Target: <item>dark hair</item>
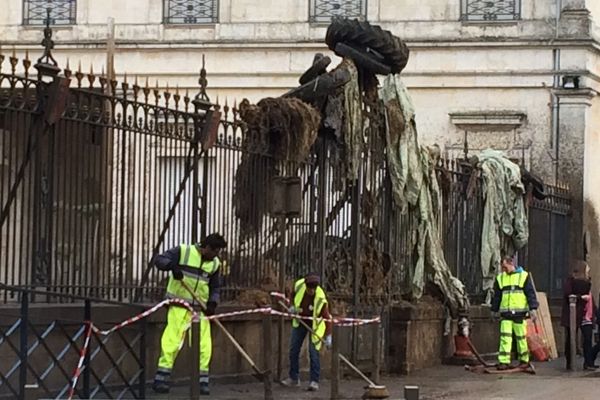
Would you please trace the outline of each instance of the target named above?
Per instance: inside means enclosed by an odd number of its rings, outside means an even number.
[[[310,288],[316,288],[320,283],[320,275],[314,272],[309,272],[305,277],[305,282],[307,287]]]
[[[227,243],[223,237],[218,233],[213,233],[204,238],[200,243],[200,247],[204,247],[208,246],[215,250],[220,249],[227,247]]]
[[[514,263],[514,257],[515,256],[506,254],[501,258],[501,262],[507,262]]]

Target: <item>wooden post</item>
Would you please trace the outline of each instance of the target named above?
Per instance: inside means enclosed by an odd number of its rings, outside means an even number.
[[[273,400],[272,383],[272,360],[273,356],[272,329],[272,323],[273,323],[271,314],[267,314],[263,319],[263,344],[264,366],[265,375],[264,377],[264,400]]]
[[[381,359],[381,333],[380,329],[381,325],[378,323],[374,323],[372,326],[372,356],[373,360],[372,379],[375,383],[379,383],[380,379]]]
[[[190,399],[195,400],[199,399],[200,393],[199,373],[200,361],[200,315],[198,315],[198,318],[193,318],[192,323],[191,329],[192,341],[192,361],[190,379]]]
[[[575,359],[576,355],[576,335],[577,329],[576,312],[576,308],[577,296],[573,295],[569,295],[569,314],[570,320],[569,324],[570,340],[570,359],[571,361],[568,366],[572,370],[574,370]]]
[[[331,385],[330,400],[339,400],[339,387],[340,373],[339,366],[340,368],[339,349],[339,327],[333,324],[332,331],[332,338],[331,361]]]

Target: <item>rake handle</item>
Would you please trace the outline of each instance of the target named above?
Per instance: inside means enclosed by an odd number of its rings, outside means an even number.
[[[238,351],[246,360],[257,374],[264,375],[264,372],[259,369],[251,358],[237,341],[224,326],[218,319],[214,319],[213,321],[220,329],[234,346]],[[193,291],[192,289],[185,281],[181,280],[183,287],[191,294],[193,298],[200,306],[200,307],[204,313],[206,311],[206,307],[205,303],[200,300]]]
[[[338,357],[343,361],[355,372],[368,383],[372,386],[378,386],[373,382],[361,371],[353,364],[342,354],[338,353]],[[296,318],[312,335],[317,337],[320,342],[324,344],[325,342],[323,338],[315,333],[313,329],[301,318]],[[290,314],[290,309],[280,300],[277,302]]]

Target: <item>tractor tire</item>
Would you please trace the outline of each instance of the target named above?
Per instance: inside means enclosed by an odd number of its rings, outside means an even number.
[[[390,67],[392,73],[400,73],[405,67],[408,61],[409,55],[409,50],[404,42],[387,30],[383,30],[380,26],[372,25],[367,22],[342,18],[335,18],[329,26],[327,30],[325,41],[329,48],[335,52],[338,56],[343,56],[336,51],[336,47],[338,43],[344,43],[355,49],[359,49],[369,52],[368,49],[382,56],[382,62]]]
[[[539,200],[543,200],[548,197],[548,193],[546,189],[546,186],[541,178],[522,167],[521,170],[522,177],[522,181],[526,186],[531,184],[532,188],[532,196]]]
[[[379,61],[372,55],[361,50],[356,49],[344,43],[337,43],[335,49],[336,53],[351,59],[359,66],[375,74],[382,75],[389,75],[391,72],[391,68],[387,65]]]

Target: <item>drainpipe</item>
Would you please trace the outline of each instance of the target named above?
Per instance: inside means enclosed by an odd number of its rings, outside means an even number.
[[[553,162],[554,166],[554,172],[555,184],[558,184],[559,172],[559,143],[560,139],[559,116],[560,108],[559,99],[555,92],[553,92],[551,99],[552,125],[551,140],[551,147],[554,151],[554,158]],[[553,89],[555,91],[560,88],[560,76],[559,72],[560,68],[561,48],[555,47],[552,52],[553,56]],[[562,0],[556,0],[555,36],[555,40],[557,40],[559,35],[559,28],[562,5]]]

